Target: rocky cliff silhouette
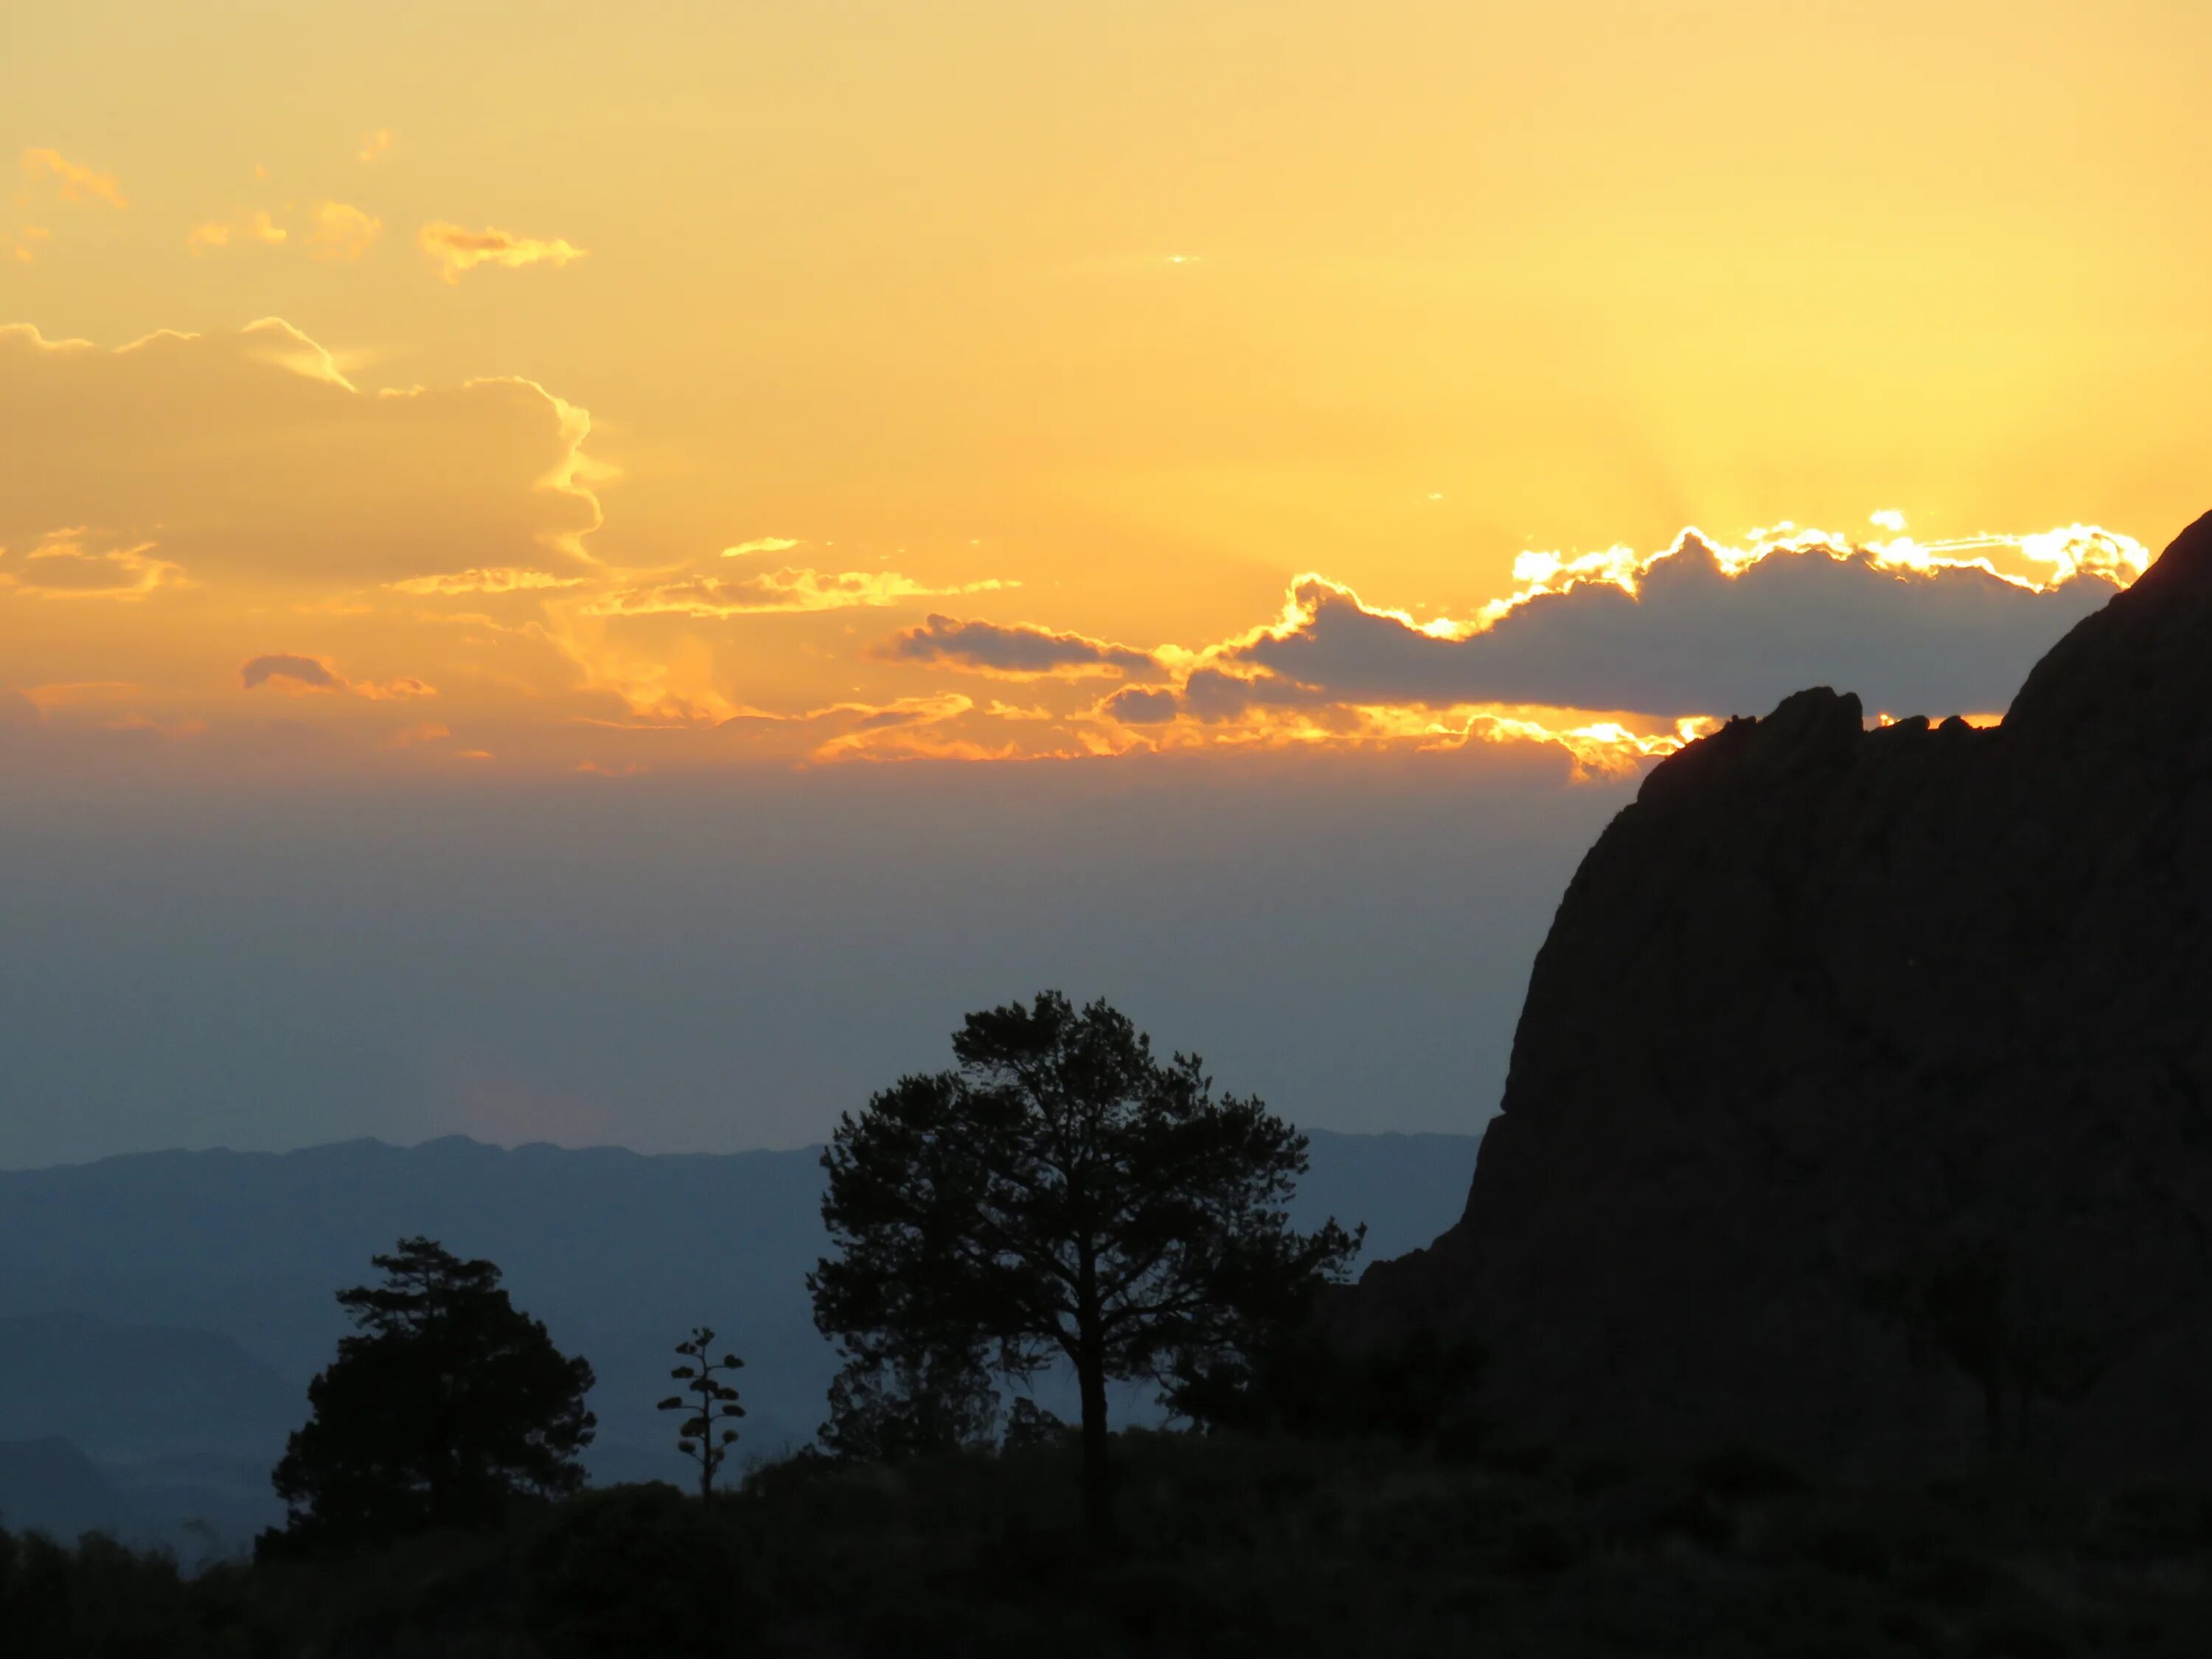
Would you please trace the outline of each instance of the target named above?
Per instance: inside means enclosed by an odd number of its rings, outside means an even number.
[[[1350,1328],[1376,1334],[1426,1320],[1479,1336],[1494,1356],[1485,1395],[1498,1419],[1535,1436],[1662,1452],[1747,1441],[1843,1474],[1955,1468],[1982,1437],[1983,1402],[1971,1379],[1884,1314],[1872,1287],[1962,1247],[1993,1253],[2005,1276],[2003,1322],[2069,1357],[2067,1374],[2027,1403],[2030,1451],[2079,1474],[2212,1477],[2212,514],[2187,529],[2142,580],[2070,632],[2037,666],[1998,728],[1918,720],[1869,731],[1854,696],[1800,691],[1762,720],[1737,720],[1659,765],[1581,865],[1534,965],[1502,1107],[1486,1134],[1463,1218],[1428,1249],[1370,1268],[1344,1310]]]

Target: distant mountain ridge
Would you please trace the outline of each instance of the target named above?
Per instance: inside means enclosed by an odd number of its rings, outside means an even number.
[[[299,1391],[275,1368],[256,1358],[232,1336],[206,1329],[117,1323],[84,1311],[0,1315],[0,1440],[27,1440],[57,1435],[112,1457],[223,1455],[261,1448],[270,1423],[283,1420],[296,1407]]]
[[[820,1150],[650,1156],[616,1148],[496,1147],[456,1136],[407,1148],[362,1139],[285,1153],[167,1151],[34,1170],[0,1171],[0,1438],[65,1434],[105,1467],[202,1452],[274,1462],[286,1432],[305,1418],[305,1384],[349,1328],[333,1293],[371,1277],[370,1255],[416,1232],[500,1264],[517,1304],[546,1322],[556,1343],[592,1362],[601,1431],[591,1461],[600,1479],[681,1476],[653,1401],[665,1394],[671,1346],[694,1322],[712,1322],[744,1358],[744,1450],[769,1450],[812,1437],[836,1360],[812,1325],[803,1279],[822,1254]],[[1304,1225],[1328,1215],[1370,1224],[1369,1258],[1407,1249],[1432,1236],[1456,1213],[1479,1142],[1471,1136],[1313,1133],[1313,1168],[1293,1211]],[[119,1357],[100,1341],[100,1321],[151,1330],[194,1360],[198,1406],[165,1419],[158,1401],[118,1402],[103,1370]],[[66,1359],[70,1331],[83,1338],[76,1361]]]
[[[116,1487],[81,1449],[63,1437],[51,1436],[16,1440],[0,1438],[0,1527],[14,1530],[38,1529],[68,1539],[89,1529],[122,1534],[131,1520],[129,1506]]]

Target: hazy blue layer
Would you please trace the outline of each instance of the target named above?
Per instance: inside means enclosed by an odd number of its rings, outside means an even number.
[[[1225,1089],[1257,1091],[1298,1122],[1354,1130],[1476,1130],[1496,1103],[1528,966],[1574,864],[1627,790],[1566,783],[1558,762],[1488,752],[1418,761],[902,768],[499,786],[258,783],[222,790],[160,776],[33,779],[0,804],[0,1167],[22,1167],[167,1146],[283,1148],[362,1134],[406,1141],[457,1131],[490,1139],[709,1151],[805,1144],[902,1072],[945,1064],[947,1033],[965,1011],[1048,987],[1115,1000],[1167,1047],[1199,1049]]]

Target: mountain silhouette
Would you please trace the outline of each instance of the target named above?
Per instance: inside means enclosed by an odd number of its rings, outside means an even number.
[[[297,1407],[298,1390],[272,1367],[255,1358],[234,1338],[214,1332],[166,1326],[120,1324],[79,1311],[0,1316],[0,1440],[61,1436],[98,1457],[217,1455],[259,1451],[289,1426]]]
[[[0,1528],[40,1530],[59,1538],[72,1539],[88,1530],[124,1531],[131,1518],[130,1506],[110,1480],[80,1449],[59,1436],[20,1440],[0,1439]]]
[[[1824,689],[1798,692],[1762,720],[1738,720],[1660,764],[1583,861],[1534,968],[1504,1092],[1459,1222],[1425,1250],[1370,1267],[1341,1312],[1347,1329],[1371,1336],[1426,1321],[1477,1334],[1492,1350],[1489,1409],[1535,1434],[1655,1451],[1748,1441],[1844,1473],[1954,1468],[1999,1409],[2012,1414],[2015,1441],[2076,1474],[2212,1476],[2212,516],[2191,526],[2140,580],[2074,629],[2035,668],[1999,727],[1917,720],[1869,730],[1857,698]],[[1921,1275],[1948,1293],[1953,1330],[1902,1323],[1875,1291]],[[1981,1360],[1958,1311],[1961,1297],[1989,1311]]]

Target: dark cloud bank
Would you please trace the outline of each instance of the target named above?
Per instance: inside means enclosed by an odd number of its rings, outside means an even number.
[[[1159,673],[1162,666],[1152,653],[1133,647],[1026,623],[999,624],[931,614],[922,624],[899,632],[871,653],[880,659],[939,665],[1015,678],[1088,675],[1145,677]]]
[[[244,664],[240,670],[242,687],[250,690],[278,678],[317,689],[335,689],[339,683],[328,667],[316,659],[289,653],[270,653],[253,658]]]
[[[1300,628],[1224,650],[1220,668],[1195,672],[1178,698],[1138,689],[1116,694],[1110,711],[1132,724],[1167,720],[1180,712],[1206,721],[1237,717],[1255,708],[1311,708],[1352,704],[1520,704],[1628,711],[1663,717],[1764,713],[1791,691],[1815,684],[1858,692],[1869,709],[1899,714],[2002,712],[2036,659],[2059,635],[2113,595],[2110,582],[2081,576],[2040,593],[1965,565],[1928,574],[1881,568],[1866,556],[1778,551],[1731,578],[1704,543],[1687,538],[1676,552],[1650,565],[1634,596],[1609,582],[1590,581],[1527,600],[1485,631],[1459,639],[1433,636],[1325,581],[1308,580],[1297,592],[1310,617]]]

